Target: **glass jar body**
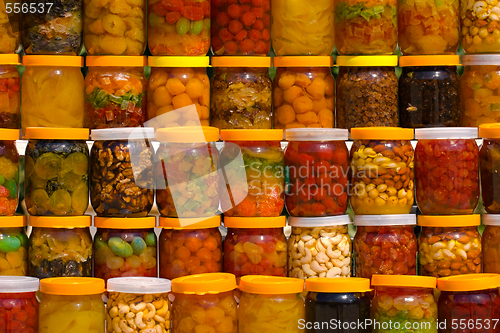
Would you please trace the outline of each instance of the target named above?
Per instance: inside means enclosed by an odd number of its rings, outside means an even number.
[[[8,140],[0,140],[0,177],[4,180],[2,185],[0,185],[0,216],[10,216],[14,215],[18,207],[19,187],[19,155],[14,141]]]
[[[13,228],[0,228],[0,275],[17,276],[28,276],[28,239],[26,235],[24,227],[15,227]]]
[[[500,214],[500,178],[498,173],[500,170],[500,139],[489,139],[485,138],[479,152],[480,165],[481,193],[483,204],[487,213],[494,214]]]
[[[39,324],[39,319],[38,315],[39,309],[39,304],[36,296],[36,292],[24,292],[20,293],[0,293],[0,332],[13,333],[19,332],[28,333],[38,333]]]
[[[20,76],[16,66],[12,65],[0,65],[0,128],[15,129],[19,129],[20,121]],[[0,23],[0,39],[4,38],[1,33],[2,29],[2,25]],[[0,40],[0,51],[2,46],[2,44]]]

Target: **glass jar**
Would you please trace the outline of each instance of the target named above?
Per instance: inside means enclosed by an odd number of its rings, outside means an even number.
[[[438,314],[440,322],[452,323],[467,323],[465,330],[461,324],[459,329],[454,329],[448,325],[439,331],[445,333],[459,332],[482,333],[491,333],[499,331],[496,325],[500,316],[500,296],[498,287],[500,286],[500,275],[496,274],[472,274],[468,275],[461,275],[437,279],[437,287],[441,291],[438,302]]]
[[[26,68],[22,78],[21,105],[21,124],[24,135],[27,127],[49,127],[82,128],[84,123],[84,81],[81,69],[83,62],[83,57],[61,56],[23,56],[23,64]]]
[[[350,129],[356,127],[395,126],[399,125],[398,110],[398,79],[393,66],[397,66],[397,56],[386,56],[348,57],[338,56],[337,63],[340,67],[336,83],[336,127]]]
[[[140,277],[157,277],[157,241],[154,229],[156,222],[155,217],[134,218],[111,218],[95,217],[94,221],[94,225],[97,229],[94,239],[94,277],[101,278],[106,281],[111,278],[139,276]]]
[[[499,175],[500,169],[500,127],[495,123],[493,124],[484,124],[479,126],[479,137],[484,138],[479,153],[479,157],[480,161],[479,165],[480,169],[481,191],[482,203],[487,213],[494,214],[500,214],[500,189],[499,191],[500,181]]]
[[[351,222],[349,215],[342,215],[333,217],[315,217],[311,218],[289,217],[289,225],[292,227],[291,234],[288,240],[288,276],[295,278],[306,279],[316,277],[325,277],[329,278],[340,277],[351,277],[351,263],[352,250],[351,239],[348,233],[348,226]]]
[[[224,272],[233,273],[236,277],[238,282],[241,277],[247,275],[252,275],[287,276],[287,241],[283,229],[286,225],[286,220],[285,216],[268,218],[251,218],[225,217],[224,222],[224,226],[228,228],[224,243]]]
[[[498,39],[500,35],[500,27],[498,23],[497,9],[498,5],[495,1],[485,3],[478,0],[474,0],[469,2],[461,1],[460,15],[461,31],[462,36],[461,41],[461,45],[465,53],[469,54],[496,53],[500,53],[500,42]]]
[[[436,278],[432,277],[412,276],[400,276],[374,275],[371,283],[375,290],[375,294],[371,306],[371,318],[381,324],[378,326],[374,326],[373,333],[381,333],[390,331],[401,332],[422,332],[437,333],[438,315],[438,306],[434,296],[434,288],[436,288]],[[397,329],[385,329],[389,325]],[[451,325],[451,321],[445,324]]]
[[[19,155],[15,143],[19,138],[19,129],[0,129],[0,216],[11,216],[15,214],[18,206],[19,184]]]
[[[184,219],[159,217],[159,227],[163,228],[159,238],[160,277],[168,279],[172,279],[184,276],[198,274],[223,272],[222,257],[222,238],[219,228],[221,224],[221,217],[220,215],[207,218],[185,218]]]
[[[222,209],[225,216],[258,217],[280,216],[284,206],[284,189],[285,185],[284,168],[284,154],[280,144],[283,134],[283,130],[221,130],[221,138],[224,142],[224,146],[221,152],[221,162],[230,200],[222,200]]]
[[[403,67],[401,76],[399,78],[399,105],[401,125],[403,127],[418,128],[423,127],[454,127],[460,126],[460,77],[457,71],[457,67],[459,64],[459,56],[451,55],[449,56],[411,56],[399,58],[399,65]]]
[[[16,0],[4,0],[2,5],[0,9],[0,54],[13,53],[17,52],[19,50],[20,38],[19,34],[20,26],[20,12],[15,13],[13,9],[14,5],[20,6],[20,1]],[[7,12],[7,6],[10,6],[10,13]]]
[[[20,121],[20,76],[17,67],[20,63],[19,55],[15,54],[1,54],[2,44],[0,40],[0,128],[15,129],[19,129]],[[2,36],[2,24],[0,24],[0,36]],[[2,13],[0,8],[0,23]]]
[[[78,56],[82,50],[83,44],[83,0],[62,0],[53,4],[34,0],[21,0],[21,39],[24,52],[29,55],[67,55]]]
[[[86,141],[89,137],[89,130],[81,128],[52,128],[28,127],[25,138],[29,139],[25,155],[25,188],[26,208],[31,215],[83,215],[88,207],[88,167],[89,151]]]
[[[7,276],[2,276],[0,279],[0,331],[6,333],[15,333],[19,332],[28,333],[38,333],[38,316],[39,304],[35,294],[39,288],[39,280],[33,277]]]
[[[119,278],[113,278],[107,281],[108,301],[106,305],[107,319],[108,317],[106,333],[119,333],[136,330],[145,330],[149,328],[155,332],[164,332],[169,333],[171,328],[170,324],[171,306],[168,295],[171,290],[171,281],[165,279],[142,277],[121,277]]]
[[[153,126],[155,129],[167,127],[190,126],[209,126],[210,118],[210,82],[207,73],[207,67],[209,67],[209,57],[148,57],[148,64],[152,67],[149,79],[147,93],[149,97],[148,101],[147,112],[148,126]]]
[[[331,55],[334,49],[335,40],[334,29],[334,6],[333,1],[323,0],[312,2],[304,2],[300,1],[290,2],[287,0],[272,0],[272,46],[275,54],[279,56],[314,55],[322,55],[327,56]]]
[[[304,289],[304,284],[303,280],[294,278],[282,277],[260,276],[255,275],[242,277],[239,286],[239,288],[242,293],[239,302],[239,333],[250,333],[261,332],[265,329],[275,332],[281,332],[294,333],[305,332],[300,327],[300,323],[305,320],[304,299],[302,293]]]
[[[311,127],[334,128],[335,92],[335,82],[330,67],[333,66],[333,58],[329,56],[316,57],[312,56],[298,57],[277,57],[273,58],[274,66],[278,67],[276,75],[273,81],[273,106],[274,128],[290,128]]]
[[[148,0],[149,13],[148,28],[148,44],[151,54],[155,56],[205,56],[209,50],[210,44],[211,9],[209,0],[188,1],[176,0],[162,1],[152,0]]]
[[[311,333],[340,332],[345,331],[353,333],[368,333],[370,328],[357,326],[351,323],[363,323],[370,319],[370,280],[362,278],[336,279],[320,278],[313,278],[305,281],[305,289],[307,293],[305,301],[305,322],[310,324],[310,328],[306,327],[306,332]],[[338,325],[325,330],[322,326],[314,327],[314,323],[334,323]],[[349,329],[342,325],[348,325],[343,323],[348,323]]]
[[[137,128],[101,129],[91,131],[92,140],[95,140],[90,153],[90,198],[92,206],[98,216],[107,217],[144,217],[148,215],[152,207],[154,199],[153,150],[150,141],[154,136],[154,128]]]
[[[26,235],[27,218],[26,216],[16,215],[17,216],[3,217],[0,218],[1,227],[0,228],[0,275],[17,276],[28,276],[28,239]],[[1,328],[0,326],[0,331],[3,332]]]
[[[211,3],[212,8],[213,26],[211,30],[211,47],[213,54],[220,56],[225,55],[258,55],[265,56],[269,53],[271,45],[271,0],[249,1],[237,3],[218,0]]]
[[[123,127],[136,127],[143,126],[146,120],[147,110],[146,92],[147,86],[147,81],[143,72],[143,66],[147,66],[146,57],[119,57],[107,56],[105,57],[86,57],[86,63],[89,68],[88,74],[85,79],[85,126],[91,129]]]
[[[70,278],[51,278],[40,281],[40,291],[42,295],[39,314],[39,333],[67,332],[78,333],[100,333],[105,332],[105,325],[106,313],[102,295],[105,291],[105,285],[104,280],[96,278],[84,278],[72,277]]]
[[[271,58],[267,57],[212,57],[211,61],[214,68],[214,75],[211,82],[211,125],[221,129],[272,129],[272,82],[268,72],[271,65]]]
[[[234,333],[238,332],[237,317],[237,303],[234,295],[234,291],[237,287],[234,275],[226,273],[208,273],[186,276],[177,278],[172,281],[172,290],[174,298],[172,309],[172,332],[199,332]],[[204,318],[208,318],[212,320],[204,321]]]
[[[91,216],[66,216],[62,217],[46,216],[30,216],[29,223],[32,228],[29,240],[29,275],[41,279],[53,277],[92,277],[92,239],[90,231],[92,220]]]
[[[482,243],[481,245],[483,253],[483,273],[491,273],[500,274],[500,268],[500,215],[494,214],[483,214],[482,217],[482,224],[486,226],[482,234]]]
[[[471,214],[477,206],[479,199],[479,150],[475,140],[478,136],[478,128],[469,128],[452,127],[448,128],[415,129],[415,137],[418,141],[415,150],[416,201],[421,213],[425,215]]]
[[[348,131],[344,129],[287,129],[285,138],[289,141],[285,151],[285,160],[287,179],[285,198],[285,203],[289,215],[294,216],[312,217],[338,215],[345,214],[348,205],[349,155],[345,142],[348,138]]]

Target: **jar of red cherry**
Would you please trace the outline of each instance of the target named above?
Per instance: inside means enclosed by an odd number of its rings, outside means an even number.
[[[36,293],[39,289],[39,279],[31,277],[9,276],[2,276],[0,279],[0,332],[9,333],[15,333],[19,332],[28,333],[38,333],[38,301],[36,297]]]

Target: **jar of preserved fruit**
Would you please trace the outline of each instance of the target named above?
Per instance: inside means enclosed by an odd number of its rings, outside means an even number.
[[[210,110],[210,84],[207,72],[207,67],[209,67],[209,57],[148,57],[148,63],[152,68],[151,74],[149,78],[147,93],[149,97],[147,111],[148,126],[152,126],[156,128],[187,126],[209,126]]]
[[[100,333],[105,332],[105,324],[106,314],[105,307],[102,296],[105,291],[105,285],[104,280],[96,278],[86,277],[70,277],[60,278],[51,278],[40,281],[40,291],[42,294],[42,300],[40,304],[39,318],[40,322],[39,327],[39,333],[67,332],[78,333]]]
[[[460,15],[461,35],[462,33],[461,45],[465,53],[469,54],[496,53],[500,53],[500,26],[498,20],[498,3],[495,1],[484,2],[479,0],[475,0],[468,2],[461,2]]]
[[[291,3],[287,0],[272,0],[272,46],[275,54],[279,56],[296,55],[322,55],[327,56],[331,55],[334,49],[335,40],[334,29],[334,5],[333,1],[321,0],[313,2],[305,2],[299,1]]]
[[[415,150],[416,199],[418,207],[423,215],[440,214],[444,215],[455,214],[471,214],[477,206],[479,199],[479,150],[475,140],[478,136],[478,128],[469,128],[452,127],[448,128],[428,128],[415,130],[415,137],[418,141]]]
[[[284,168],[284,155],[280,142],[283,137],[283,130],[221,130],[221,139],[225,141],[221,154],[221,162],[228,192],[230,197],[229,203],[222,202],[222,206],[225,216],[258,217],[280,216],[284,206],[284,189],[285,185]]]
[[[0,275],[17,276],[28,276],[28,240],[25,229],[27,225],[27,216],[15,215],[17,216],[1,217],[0,220]],[[1,324],[0,325],[0,331],[2,331]],[[0,318],[2,313],[0,309]],[[0,289],[1,287],[1,279],[0,281]]]
[[[420,128],[421,127],[455,127],[460,126],[460,77],[457,71],[457,67],[459,64],[459,55],[448,55],[446,56],[407,56],[399,58],[399,64],[402,68],[402,73],[399,79],[399,106],[401,122],[402,127]]]
[[[382,327],[405,327],[404,332],[414,332],[437,333],[438,307],[434,295],[434,288],[436,288],[436,278],[432,277],[412,276],[402,276],[374,275],[371,282],[375,290],[375,294],[371,304],[371,315],[372,319],[380,323],[380,326],[374,328],[373,333],[379,333],[391,331],[403,331],[398,329],[392,330],[383,329]]]
[[[19,183],[19,155],[16,147],[15,142],[19,137],[19,129],[0,129],[0,216],[11,216],[15,214],[18,205]]]
[[[464,274],[481,273],[482,255],[482,250],[481,237],[478,231],[478,227],[480,224],[480,215],[431,216],[419,215],[417,224],[423,228],[419,236],[419,271],[420,275],[439,277]]]
[[[170,56],[205,56],[209,50],[210,45],[211,9],[209,0],[170,0],[164,1],[152,0],[148,0],[149,13],[148,28],[148,43],[149,49],[152,55],[157,56],[165,55]]]
[[[498,187],[500,184],[500,130],[500,126],[495,123],[491,124],[484,124],[479,126],[479,137],[484,138],[479,153],[480,165],[481,195],[483,205],[487,213],[494,214],[500,214],[500,191]]]
[[[20,28],[20,15],[19,10],[16,14],[13,9],[14,5],[20,6],[20,1],[16,0],[2,0],[3,5],[0,8],[0,54],[10,53],[14,53],[19,50],[20,38],[19,34]],[[11,11],[7,12],[7,6],[10,6],[10,10]]]
[[[83,58],[76,56],[23,56],[23,64],[26,68],[22,77],[21,108],[21,123],[24,135],[27,127],[49,127],[82,128],[84,121],[84,81],[81,69],[83,65]]]
[[[483,214],[482,217],[482,224],[486,226],[482,234],[482,239],[483,263],[483,273],[500,273],[500,215],[494,214]]]
[[[215,273],[223,271],[222,258],[222,238],[219,228],[221,224],[221,217],[220,215],[207,218],[185,218],[184,219],[159,217],[159,227],[163,228],[159,240],[160,277],[170,279],[190,275],[208,273]]]
[[[306,279],[316,277],[351,277],[351,260],[352,252],[351,239],[348,233],[348,226],[351,222],[349,215],[342,215],[340,216],[304,218],[300,217],[289,217],[289,224],[292,228],[291,234],[288,240],[288,276],[296,278]]]
[[[91,131],[92,140],[95,140],[90,153],[90,198],[92,206],[98,216],[107,217],[144,217],[148,215],[152,207],[154,199],[153,150],[150,141],[154,136],[154,128],[134,128],[100,129]]]
[[[264,328],[270,332],[277,332],[298,333],[304,331],[298,324],[305,320],[305,316],[304,299],[302,293],[304,290],[304,283],[302,279],[283,277],[249,275],[241,278],[239,288],[242,293],[239,302],[239,333],[251,333],[262,332]]]
[[[252,275],[287,276],[287,241],[283,229],[286,225],[286,219],[284,215],[279,217],[263,218],[250,218],[228,217],[224,218],[224,226],[228,228],[227,235],[224,241],[224,271],[235,275],[238,281],[242,275]]]
[[[154,229],[156,222],[155,217],[134,218],[111,218],[95,217],[94,221],[94,225],[97,229],[94,239],[94,277],[101,278],[106,281],[111,278],[136,276],[141,277],[157,277],[157,241]]]
[[[305,300],[305,323],[311,323],[338,322],[347,323],[364,322],[370,318],[370,280],[363,278],[333,279],[328,278],[313,278],[305,281],[305,290],[308,292]],[[309,333],[316,333],[335,332],[334,329],[325,329],[321,325],[320,328],[316,327],[305,330]],[[354,333],[368,333],[369,329],[365,327],[360,327],[354,328],[351,326],[347,331]]]
[[[25,136],[28,140],[25,156],[25,188],[26,208],[31,215],[83,215],[88,207],[88,165],[89,151],[86,141],[89,137],[89,130],[82,128],[55,128],[27,127]]]
[[[155,332],[171,333],[170,319],[171,305],[167,295],[171,290],[171,281],[154,277],[120,277],[107,280],[108,301],[106,305],[107,319],[108,317],[106,333],[114,333],[131,332],[149,329]]]
[[[2,276],[0,279],[0,331],[7,333],[23,332],[24,333],[38,333],[38,316],[39,304],[35,294],[39,289],[39,281],[37,278],[16,276]]]
[[[94,57],[90,56],[86,58],[86,63],[89,68],[88,74],[85,79],[85,126],[91,129],[123,127],[136,127],[143,126],[146,120],[147,110],[147,102],[146,97],[147,81],[143,72],[144,68],[147,64],[146,57],[116,57],[110,56]]]
[[[470,274],[466,275],[453,276],[437,279],[437,287],[441,291],[438,302],[438,315],[440,322],[453,323],[468,323],[468,325],[464,330],[462,325],[459,329],[453,329],[450,325],[446,325],[445,328],[440,328],[439,332],[448,333],[456,332],[471,333],[490,333],[497,332],[498,328],[494,325],[500,317],[500,296],[498,287],[500,286],[500,275],[496,274]],[[483,323],[480,327],[477,323]]]
[[[210,60],[215,68],[211,84],[211,125],[223,129],[272,129],[272,82],[268,72],[271,65],[271,58],[267,57],[214,57]]]
[[[394,68],[397,64],[397,56],[366,56],[350,57],[338,56],[337,63],[340,67],[336,83],[336,94],[337,98],[336,107],[336,127],[349,129],[364,126],[370,127],[381,126],[398,126],[399,122],[398,115],[398,80]]]
[[[330,67],[333,66],[333,58],[329,56],[297,56],[295,57],[277,57],[273,58],[274,66],[277,67],[277,72],[273,82],[273,98],[274,128],[288,128],[315,127],[334,128],[335,92],[335,82]]]
[[[19,129],[20,119],[20,76],[17,67],[20,63],[19,55],[15,54],[1,54],[2,43],[1,40],[3,38],[2,33],[2,24],[0,24],[0,128],[15,129]],[[0,23],[1,21],[2,13],[0,8]]]
[[[237,305],[233,290],[237,288],[235,276],[227,273],[208,273],[186,276],[177,278],[172,281],[172,290],[174,298],[172,310],[172,332],[201,332],[224,333],[234,333],[238,332],[237,318]]]

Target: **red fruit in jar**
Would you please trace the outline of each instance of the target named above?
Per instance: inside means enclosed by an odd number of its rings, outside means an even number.
[[[152,9],[157,15],[162,16],[166,16],[169,12],[166,7],[164,7],[159,1],[152,6]]]
[[[263,41],[258,41],[256,44],[255,49],[255,53],[260,54],[267,54],[266,49],[267,51],[268,47]]]
[[[301,165],[304,166],[310,166],[314,165],[314,158],[311,156],[307,154],[303,153],[302,152],[299,156],[298,160]]]
[[[238,34],[234,36],[234,41],[239,42],[243,41],[247,36],[247,31],[245,30],[241,30]]]
[[[227,28],[224,28],[219,31],[219,36],[222,41],[226,42],[233,39],[234,37],[228,30]]]
[[[256,21],[256,15],[252,12],[246,12],[241,16],[241,20],[244,25],[248,27],[252,26]]]
[[[227,13],[229,17],[233,19],[237,19],[241,16],[243,11],[241,6],[240,6],[236,4],[231,4],[227,9]]]
[[[186,6],[181,9],[181,15],[185,17],[190,20],[196,21],[201,20],[204,18],[204,14],[203,9],[198,7],[192,6]]]
[[[225,27],[229,25],[230,19],[226,12],[221,12],[217,14],[216,18],[216,22],[219,27]]]
[[[253,6],[257,7],[261,7],[263,5],[263,1],[261,0],[251,0]]]
[[[251,30],[250,30],[248,35],[251,40],[257,43],[260,40],[261,36],[260,32],[257,30],[253,29]]]
[[[260,31],[264,29],[264,25],[262,21],[260,20],[256,20],[256,21],[252,26],[253,29],[255,29],[260,32]]]
[[[237,20],[231,20],[229,23],[228,27],[228,31],[232,34],[237,35],[243,28],[243,24]]]
[[[179,12],[175,11],[177,12],[170,12],[166,15],[166,19],[167,23],[172,24],[176,23],[182,16]]]
[[[225,52],[228,54],[236,54],[238,50],[238,46],[235,41],[230,40],[226,42],[224,46],[225,46]]]
[[[254,49],[255,48],[255,44],[252,40],[248,39],[245,39],[240,42],[239,47],[240,51],[247,54],[251,53]]]
[[[255,7],[251,9],[251,11],[255,16],[258,19],[264,18],[263,17],[265,13],[263,8],[257,8]]]
[[[163,6],[170,11],[180,11],[184,6],[184,4],[182,0],[161,0],[160,2],[162,5]]]

